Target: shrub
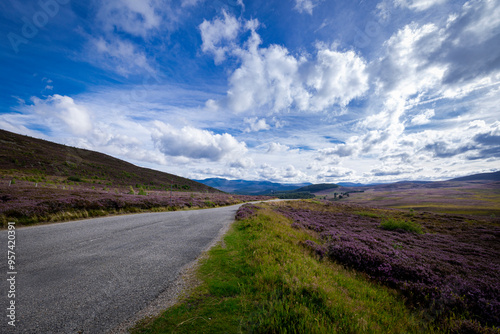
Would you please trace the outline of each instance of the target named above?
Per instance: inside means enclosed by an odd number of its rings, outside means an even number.
[[[216,206],[215,203],[209,200],[205,200],[204,202],[204,206],[209,207],[214,207]]]
[[[78,182],[82,182],[81,178],[77,176],[69,176],[67,180],[69,181]]]
[[[419,234],[423,234],[423,232],[422,227],[418,224],[414,222],[410,221],[394,219],[395,218],[386,218],[385,217],[379,226],[384,229],[386,230],[397,231],[402,231],[411,232]]]

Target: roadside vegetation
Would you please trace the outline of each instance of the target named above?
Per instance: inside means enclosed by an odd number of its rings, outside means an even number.
[[[444,332],[471,333],[500,333],[500,249],[500,219],[493,217],[478,217],[425,213],[410,211],[374,209],[362,206],[329,202],[288,202],[284,204],[274,204],[275,210],[293,221],[292,226],[308,232],[317,239],[306,242],[315,253],[344,266],[366,274],[370,279],[395,290],[406,299],[408,307],[421,311],[428,324]]]
[[[327,254],[316,247],[324,243],[320,235],[310,229],[299,227],[293,219],[286,217],[280,212],[292,204],[298,208],[305,202],[298,202],[293,204],[270,203],[255,205],[244,205],[237,214],[237,221],[226,235],[224,242],[210,251],[208,256],[201,263],[197,273],[201,284],[188,293],[181,302],[156,319],[147,319],[132,329],[132,333],[336,333],[397,333],[442,332],[417,308],[409,308],[405,303],[405,299],[394,289],[381,285],[364,274],[331,260]],[[320,209],[324,204],[306,203]]]

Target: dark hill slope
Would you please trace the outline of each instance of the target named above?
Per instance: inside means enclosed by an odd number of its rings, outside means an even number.
[[[327,190],[331,190],[334,189],[339,188],[339,185],[335,184],[315,184],[311,185],[305,186],[295,190],[295,192],[308,192],[315,193]]]
[[[498,172],[486,173],[476,174],[468,176],[457,178],[450,180],[451,181],[500,181],[500,171],[496,171]]]
[[[70,177],[75,180],[80,180],[84,183],[95,183],[99,182],[105,185],[126,187],[140,185],[145,185],[154,189],[170,189],[171,183],[174,190],[178,190],[202,192],[219,192],[213,188],[186,178],[162,172],[140,167],[108,155],[88,150],[75,148],[47,141],[0,130],[0,173],[11,177],[30,176],[37,178],[43,177],[49,180],[64,180]]]

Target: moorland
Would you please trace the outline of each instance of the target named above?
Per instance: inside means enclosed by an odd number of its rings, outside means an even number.
[[[329,189],[314,193],[318,196],[324,196],[328,199],[334,198],[334,193],[349,193],[348,197],[344,196],[343,200],[348,202],[385,208],[408,209],[440,213],[490,216],[500,216],[500,172],[472,175],[468,177],[438,182],[401,182],[362,187],[342,187],[338,189]]]

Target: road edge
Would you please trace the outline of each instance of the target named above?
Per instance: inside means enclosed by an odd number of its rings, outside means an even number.
[[[146,321],[150,318],[154,318],[160,315],[167,309],[178,303],[183,296],[201,283],[196,276],[196,272],[201,260],[208,256],[208,251],[216,245],[223,242],[223,238],[231,226],[235,222],[234,218],[222,226],[217,236],[203,249],[198,257],[194,260],[182,267],[174,280],[169,285],[166,289],[162,292],[144,308],[112,329],[106,332],[108,334],[126,334],[140,321]],[[241,203],[234,205],[239,207],[248,203]]]

